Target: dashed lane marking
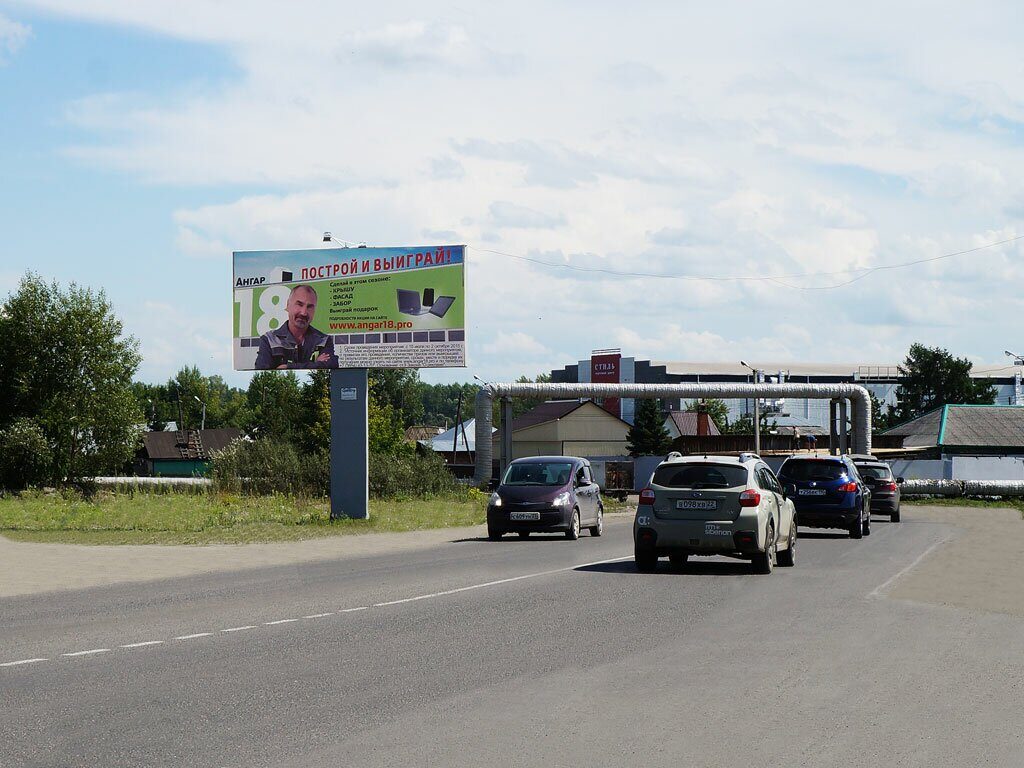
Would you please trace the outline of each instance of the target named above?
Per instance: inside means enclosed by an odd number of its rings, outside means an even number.
[[[301,618],[308,619],[324,618],[335,615],[365,611],[371,608],[381,608],[446,596],[580,569],[597,565],[619,562],[631,559],[632,555],[578,564],[571,566],[502,579],[441,591],[373,604],[372,606],[360,606],[341,609],[334,611],[307,615]],[[119,645],[120,649],[132,649],[155,646],[165,644],[165,640],[151,640]],[[49,661],[49,658],[40,657],[0,663],[0,667],[10,667]],[[96,648],[82,651],[63,653],[63,657],[75,657],[99,654],[110,652],[111,648]],[[172,639],[181,641],[213,636],[216,632],[206,631],[177,636]],[[257,625],[243,625],[219,630],[220,633],[233,633],[247,630],[258,629]],[[299,618],[286,618],[262,623],[264,627],[297,622]]]

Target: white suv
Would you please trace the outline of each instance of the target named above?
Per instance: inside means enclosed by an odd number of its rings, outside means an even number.
[[[639,571],[655,571],[658,558],[667,555],[673,566],[682,567],[691,555],[724,555],[750,560],[757,573],[771,573],[776,563],[782,566],[794,566],[797,530],[794,507],[774,473],[756,454],[743,453],[738,456],[683,456],[673,452],[656,469],[647,488],[641,492],[634,525],[635,562]]]

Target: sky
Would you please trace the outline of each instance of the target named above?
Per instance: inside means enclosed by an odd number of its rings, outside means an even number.
[[[251,374],[231,371],[231,251],[321,247],[321,233],[374,246],[466,243],[469,368],[421,371],[426,381],[505,380],[571,364],[598,348],[620,347],[627,356],[654,360],[897,363],[913,341],[943,347],[988,369],[1006,365],[1005,348],[1020,353],[1024,233],[1024,55],[1015,3],[820,3],[555,1],[493,4],[218,1],[0,0],[0,298],[27,272],[104,290],[144,355],[138,379],[160,383],[188,364],[244,387]],[[1004,241],[971,253],[891,268]]]

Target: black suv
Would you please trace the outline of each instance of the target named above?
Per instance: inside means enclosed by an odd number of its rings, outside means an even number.
[[[855,465],[871,490],[871,498],[870,507],[873,514],[889,515],[892,522],[900,522],[900,486],[904,482],[904,478],[895,478],[889,465],[874,456],[852,456]]]

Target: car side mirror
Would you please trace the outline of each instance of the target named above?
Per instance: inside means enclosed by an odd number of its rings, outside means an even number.
[[[787,497],[796,495],[796,486],[791,484],[784,486],[784,493]]]
[[[905,478],[903,477],[898,477],[896,480],[897,484],[902,484],[905,482]]]

